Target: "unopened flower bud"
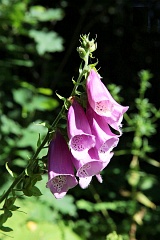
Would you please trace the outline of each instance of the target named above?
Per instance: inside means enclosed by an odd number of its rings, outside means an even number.
[[[81,57],[84,61],[86,56],[86,51],[83,49],[85,48],[79,47],[78,46],[77,50],[79,53],[80,59]]]

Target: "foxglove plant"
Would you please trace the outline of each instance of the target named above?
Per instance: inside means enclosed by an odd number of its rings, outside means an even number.
[[[87,188],[94,175],[101,184],[102,181],[101,172],[108,164],[113,155],[112,150],[118,143],[121,132],[121,123],[123,118],[123,114],[127,111],[128,107],[124,107],[116,102],[102,82],[99,75],[95,69],[96,63],[90,65],[88,64],[89,58],[96,49],[95,39],[89,40],[89,35],[85,35],[81,37],[81,46],[77,48],[80,57],[83,61],[80,66],[77,81],[73,80],[74,86],[69,98],[67,99],[57,94],[60,99],[64,100],[64,103],[58,115],[51,125],[44,123],[42,125],[46,126],[48,131],[43,140],[41,140],[40,134],[37,143],[37,149],[30,159],[26,168],[17,176],[9,168],[6,163],[6,167],[8,171],[14,179],[11,185],[0,198],[0,203],[5,202],[1,210],[3,212],[1,216],[1,222],[2,228],[5,221],[12,215],[11,210],[18,208],[13,204],[18,196],[16,191],[17,185],[25,196],[40,196],[41,194],[40,190],[34,185],[43,178],[41,176],[44,171],[45,166],[47,165],[44,161],[45,157],[40,160],[38,156],[42,149],[48,147],[48,143],[49,141],[48,162],[48,178],[47,186],[57,199],[65,196],[68,190],[74,187],[78,184],[76,177],[79,178],[79,185],[83,188]],[[61,126],[60,121],[62,118],[67,120],[66,126],[67,130],[63,127],[63,130],[65,138],[60,133]],[[80,85],[86,90],[87,98],[83,98],[84,94],[77,89]],[[111,132],[110,127],[111,127],[120,132],[120,134],[116,135]],[[84,106],[90,105],[86,112],[82,106],[82,101]],[[76,176],[73,174],[76,169]],[[22,186],[21,190],[18,186]],[[10,214],[7,213],[9,209]]]
[[[106,122],[113,128],[121,133],[120,126],[121,128],[121,123],[123,118],[123,114],[128,110],[128,106],[126,107],[122,106],[115,101],[103,83],[102,83],[100,75],[93,69],[92,68],[87,79],[86,84],[87,94],[89,103],[92,108],[97,114],[101,116],[106,117]]]
[[[48,163],[48,170],[49,180],[47,184],[48,189],[49,188],[56,198],[60,198],[64,197],[69,189],[74,187],[77,185],[77,181],[74,175],[74,170],[73,165],[71,159],[71,154],[68,148],[67,144],[65,140],[59,132],[57,132],[54,137],[49,146]]]

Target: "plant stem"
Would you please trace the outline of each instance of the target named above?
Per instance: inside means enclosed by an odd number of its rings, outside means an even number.
[[[65,105],[63,105],[59,113],[54,121],[51,126],[43,140],[30,160],[27,166],[22,172],[13,182],[5,193],[1,196],[0,201],[1,204],[9,195],[12,190],[23,178],[26,174],[26,169],[32,166],[33,164],[33,167],[36,160],[37,162],[37,158],[40,152],[44,147],[48,141],[49,139],[50,134],[51,134],[50,130],[52,130],[56,127],[58,123],[65,111]],[[87,57],[87,61],[86,59],[84,67],[83,69],[79,75],[79,76],[76,83],[73,88],[72,93],[71,91],[71,96],[76,94],[76,90],[82,78],[86,72],[86,68],[88,64],[89,54],[88,52]]]

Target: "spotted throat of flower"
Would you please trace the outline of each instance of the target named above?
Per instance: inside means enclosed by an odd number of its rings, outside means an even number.
[[[107,117],[111,116],[112,112],[113,112],[114,108],[113,104],[109,101],[107,100],[103,100],[105,101],[100,101],[95,103],[95,110],[97,113],[97,114],[101,115],[105,114],[106,118]]]
[[[54,188],[55,188],[57,192],[60,192],[63,187],[67,182],[67,177],[62,175],[58,175],[60,176],[56,176],[56,177],[52,179],[52,184]]]

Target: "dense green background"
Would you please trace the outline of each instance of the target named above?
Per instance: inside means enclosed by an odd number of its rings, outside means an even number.
[[[1,0],[0,5],[0,130],[0,173],[1,177],[0,186],[1,195],[13,181],[5,167],[6,161],[13,172],[20,173],[26,165],[29,157],[35,150],[39,132],[43,137],[47,130],[42,126],[35,124],[44,121],[51,124],[59,111],[62,103],[56,96],[56,90],[61,96],[69,97],[72,89],[72,77],[77,78],[80,59],[76,50],[79,45],[79,38],[81,34],[89,34],[93,38],[97,37],[98,47],[94,55],[99,61],[98,67],[104,83],[108,86],[115,97],[125,106],[130,106],[128,113],[124,116],[123,127],[123,134],[111,162],[103,172],[103,183],[99,184],[94,178],[88,189],[83,190],[78,187],[71,190],[63,200],[56,200],[45,186],[47,178],[44,170],[44,179],[37,184],[43,195],[39,197],[19,198],[15,204],[21,208],[4,225],[13,228],[13,232],[9,232],[5,235],[1,234],[0,239],[11,239],[8,236],[13,236],[17,240],[30,238],[36,240],[68,239],[72,240],[85,239],[102,240],[109,234],[115,231],[122,236],[109,235],[106,239],[125,239],[152,240],[160,238],[160,218],[159,157],[160,153],[158,119],[159,115],[160,71],[160,5],[157,1],[97,0],[77,1]],[[47,149],[40,153],[40,157],[46,155]]]

